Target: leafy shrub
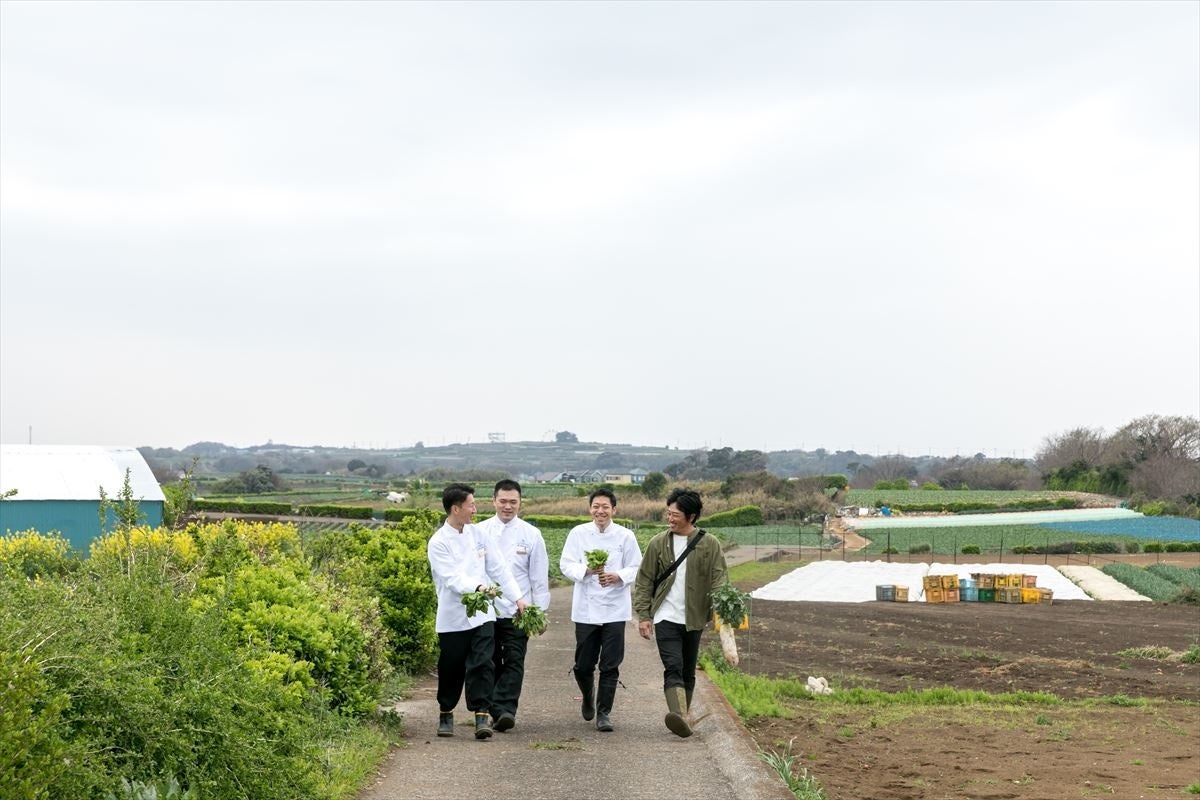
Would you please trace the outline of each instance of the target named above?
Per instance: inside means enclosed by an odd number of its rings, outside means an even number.
[[[385,510],[383,516],[385,521],[396,522],[401,522],[408,519],[420,520],[433,527],[440,525],[444,516],[434,509],[390,508]]]
[[[57,532],[43,534],[33,530],[10,532],[0,535],[0,577],[8,571],[28,578],[39,577],[64,576],[75,569],[79,565],[68,541]]]
[[[592,522],[591,516],[529,514],[521,517],[528,523],[540,529],[569,529],[581,524]],[[613,521],[631,529],[635,524],[633,520],[626,518],[614,518]]]
[[[108,563],[124,565],[127,570],[142,554],[152,553],[155,561],[168,560],[176,571],[183,572],[195,565],[199,556],[199,549],[193,537],[186,532],[159,528],[138,527],[114,531],[92,541],[90,548],[90,557],[93,564]]]
[[[298,507],[296,511],[297,515],[302,516],[329,517],[352,519],[371,519],[373,510],[367,506],[317,505],[303,505]]]
[[[1164,548],[1166,552],[1200,552],[1200,541],[1188,542],[1173,541],[1165,544]]]
[[[293,510],[291,504],[264,501],[220,500],[196,499],[192,505],[194,511],[212,511],[216,512],[273,515],[291,515]]]
[[[882,550],[882,553],[887,554],[898,554],[899,550],[894,547],[887,547]]]
[[[381,620],[390,635],[389,661],[396,667],[410,673],[422,670],[431,663],[436,649],[437,640],[434,626],[437,600],[426,553],[428,539],[433,531],[432,525],[418,518],[408,518],[399,527],[369,528],[353,525],[347,530],[328,531],[311,543],[309,549],[317,569],[339,583],[367,588],[378,598]]]
[[[822,475],[823,480],[823,488],[837,490],[849,488],[849,481],[846,475],[839,474]]]
[[[927,553],[931,552],[931,545],[928,543],[917,544],[911,545],[908,552],[911,554]]]
[[[764,525],[763,512],[758,506],[747,505],[720,512],[699,520],[698,526],[706,528],[735,527],[744,527]]]
[[[1166,513],[1167,506],[1167,502],[1163,500],[1154,500],[1141,503],[1137,510],[1146,516],[1160,516]]]
[[[961,549],[961,554],[969,554],[978,555],[981,551],[979,545],[970,544],[966,544]]]
[[[921,485],[919,489],[926,491],[939,491],[943,489],[937,482],[927,481]]]
[[[909,483],[907,479],[899,478],[898,479],[877,481],[872,488],[875,490],[905,490],[909,489]]]
[[[1164,545],[1160,542],[1150,542],[1144,545],[1144,552],[1149,553],[1162,553],[1164,550]]]
[[[1137,540],[1131,539],[1125,541],[1123,545],[1125,552],[1131,554],[1135,554],[1139,552],[1141,548],[1141,543]]]

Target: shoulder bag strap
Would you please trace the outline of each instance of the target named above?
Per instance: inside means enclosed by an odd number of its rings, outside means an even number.
[[[696,535],[688,545],[683,552],[670,566],[654,579],[651,595],[652,599],[657,593],[658,589],[662,582],[676,571],[676,570],[696,546],[707,531],[700,529]]]

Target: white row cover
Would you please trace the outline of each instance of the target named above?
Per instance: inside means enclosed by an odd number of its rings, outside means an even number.
[[[1001,513],[974,513],[970,514],[858,517],[846,517],[842,519],[846,525],[858,529],[904,528],[921,527],[946,527],[1014,525],[1103,520],[1142,517],[1141,513],[1128,509],[1111,507]]]
[[[54,500],[98,500],[101,486],[111,499],[121,491],[128,467],[134,497],[141,501],[164,501],[164,495],[148,464],[136,448],[77,445],[36,445],[4,444],[0,447],[0,493],[16,488],[17,494],[9,501]]]
[[[967,578],[973,573],[1008,574],[1031,574],[1037,576],[1037,587],[1054,590],[1054,600],[1091,600],[1088,595],[1051,565],[988,563],[990,564],[890,563],[884,561],[856,562],[821,561],[801,567],[752,592],[754,599],[793,601],[866,602],[876,600],[875,586],[880,585],[908,586],[910,602],[924,602],[923,578],[926,574],[951,575]]]

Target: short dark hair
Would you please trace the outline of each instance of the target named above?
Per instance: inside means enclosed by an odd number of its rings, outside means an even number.
[[[699,518],[703,505],[700,495],[695,490],[683,488],[676,488],[670,492],[666,502],[668,507],[673,504],[684,514],[689,523],[694,524]]]
[[[522,492],[520,484],[516,481],[511,479],[502,479],[495,484],[493,496],[494,497],[501,491],[511,491],[515,490],[520,496]]]
[[[596,497],[601,496],[608,498],[615,509],[617,502],[615,494],[612,490],[604,487],[600,487],[592,491],[588,496],[589,506],[594,502]]]
[[[453,483],[446,486],[442,494],[442,500],[445,512],[449,512],[453,506],[461,506],[475,491],[473,487],[462,483]]]

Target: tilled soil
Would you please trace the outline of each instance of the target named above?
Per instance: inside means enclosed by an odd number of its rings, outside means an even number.
[[[1200,780],[1200,665],[1121,653],[1135,648],[1166,647],[1179,654],[1200,641],[1200,608],[1195,606],[1077,601],[1048,605],[759,602],[753,604],[751,631],[738,635],[744,672],[782,677],[826,676],[835,689],[856,686],[892,691],[944,687],[992,692],[1041,691],[1072,701],[1098,699],[1102,702],[995,707],[862,707],[799,701],[792,705],[793,719],[751,719],[747,724],[762,749],[784,751],[788,745],[833,798],[979,798],[1180,797],[1185,787]]]

